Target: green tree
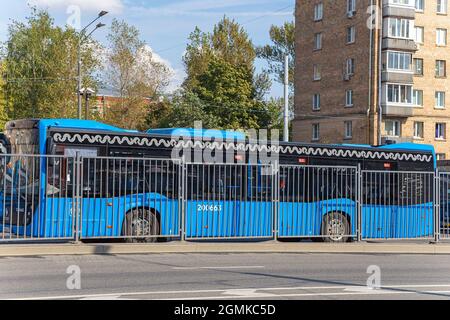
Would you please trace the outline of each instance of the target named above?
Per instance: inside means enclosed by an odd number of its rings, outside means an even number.
[[[280,27],[272,25],[269,32],[272,44],[256,48],[257,55],[258,57],[267,61],[269,66],[268,72],[274,76],[277,82],[284,83],[284,71],[285,55],[289,54],[289,80],[291,88],[293,88],[294,78],[295,54],[295,26],[294,22],[287,22],[282,26]]]
[[[77,50],[79,35],[74,29],[68,27],[62,28],[54,25],[54,21],[47,12],[32,8],[31,16],[27,18],[25,23],[13,21],[9,27],[9,35],[4,49],[5,53],[4,63],[6,83],[3,87],[7,97],[6,112],[7,116],[14,119],[36,117],[36,118],[73,117],[76,112]],[[98,43],[88,40],[82,47],[81,54],[83,65],[83,85],[96,89],[98,82],[94,75],[100,65],[97,55]]]
[[[106,82],[113,91],[119,98],[117,103],[113,104],[107,112],[105,119],[108,123],[131,129],[144,129],[148,120],[148,114],[154,105],[154,101],[168,83],[170,72],[166,66],[154,60],[151,51],[140,38],[139,30],[123,21],[113,20],[108,38],[110,44],[107,56],[107,63]]]
[[[168,102],[171,111],[164,117],[159,119],[159,127],[193,127],[195,121],[201,121],[204,128],[220,128],[220,119],[206,111],[206,105],[197,95],[189,91],[177,90]]]
[[[212,118],[219,128],[245,129],[250,128],[264,128],[271,127],[276,120],[271,111],[271,106],[264,98],[271,85],[271,81],[267,74],[256,74],[254,64],[256,56],[255,49],[246,31],[236,22],[225,17],[214,27],[213,33],[205,33],[196,28],[189,38],[190,42],[187,47],[184,61],[187,77],[182,89],[198,97],[203,108],[201,116],[208,115]]]
[[[6,84],[4,80],[4,71],[5,67],[4,63],[0,60],[0,133],[3,129],[5,124],[8,120],[8,116],[7,118],[5,107],[6,108],[5,86]]]
[[[197,28],[189,35],[189,41],[183,61],[186,69],[187,77],[184,83],[184,88],[191,89],[195,87],[198,83],[198,76],[202,75],[207,69],[212,58],[219,58],[232,65],[238,67],[243,67],[253,71],[253,66],[256,55],[255,49],[246,31],[236,22],[226,17],[224,17],[214,28],[212,33],[206,33]]]

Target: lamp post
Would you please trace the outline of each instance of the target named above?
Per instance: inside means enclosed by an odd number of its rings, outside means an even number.
[[[84,96],[85,100],[85,120],[89,120],[89,101],[91,96],[95,94],[95,92],[93,89],[89,88],[82,88],[80,91],[79,97]]]
[[[78,108],[78,119],[81,119],[82,115],[82,105],[81,94],[82,82],[82,78],[81,63],[82,65],[81,56],[81,46],[84,40],[85,40],[90,37],[90,35],[98,29],[105,26],[105,24],[100,23],[96,25],[95,29],[90,33],[86,36],[85,35],[85,31],[94,23],[99,19],[104,16],[109,12],[106,11],[102,11],[98,14],[97,18],[92,21],[86,26],[81,30],[78,41],[77,61],[78,65],[78,80],[77,86]]]

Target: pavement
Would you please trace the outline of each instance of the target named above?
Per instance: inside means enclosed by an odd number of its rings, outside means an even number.
[[[144,299],[210,300],[227,300],[268,299],[275,300],[306,299],[329,300],[354,299],[450,299],[450,255],[380,254],[267,253],[160,253],[156,254],[62,255],[22,257],[0,257],[0,299],[17,299],[34,300],[38,299],[113,300]]]
[[[101,243],[61,243],[57,244],[51,243],[8,244],[6,243],[0,244],[0,257],[19,256],[71,255],[140,254],[165,253],[335,253],[343,254],[347,253],[360,254],[429,254],[434,255],[441,254],[445,255],[450,254],[450,242],[442,242],[435,244],[424,241],[388,242],[366,242],[337,244],[331,243],[289,242],[263,241],[265,242],[174,242],[150,244]]]

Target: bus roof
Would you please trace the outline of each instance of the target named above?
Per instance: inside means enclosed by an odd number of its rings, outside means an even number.
[[[81,129],[88,129],[105,131],[120,132],[139,133],[135,130],[129,130],[102,123],[97,121],[91,120],[66,119],[42,119],[38,121],[40,126],[49,127],[53,127]]]

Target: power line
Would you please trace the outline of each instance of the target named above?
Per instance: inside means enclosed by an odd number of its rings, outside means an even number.
[[[280,12],[289,8],[293,8],[293,4],[289,5],[271,12],[254,18],[247,21],[241,24],[244,25],[249,24],[256,21],[261,19],[263,18],[271,15],[271,13],[276,13]]]
[[[72,81],[77,80],[77,78],[75,77],[73,78],[14,78],[10,79],[6,78],[5,83],[15,83],[28,81],[32,82],[37,81],[47,82]]]
[[[271,15],[272,13],[276,13],[280,12],[289,8],[293,8],[293,4],[286,6],[283,7],[270,12],[251,19],[242,23],[241,25],[243,26],[254,22]],[[167,48],[160,50],[154,52],[157,54],[158,54],[172,50],[182,46],[186,46],[186,42],[183,42]]]

